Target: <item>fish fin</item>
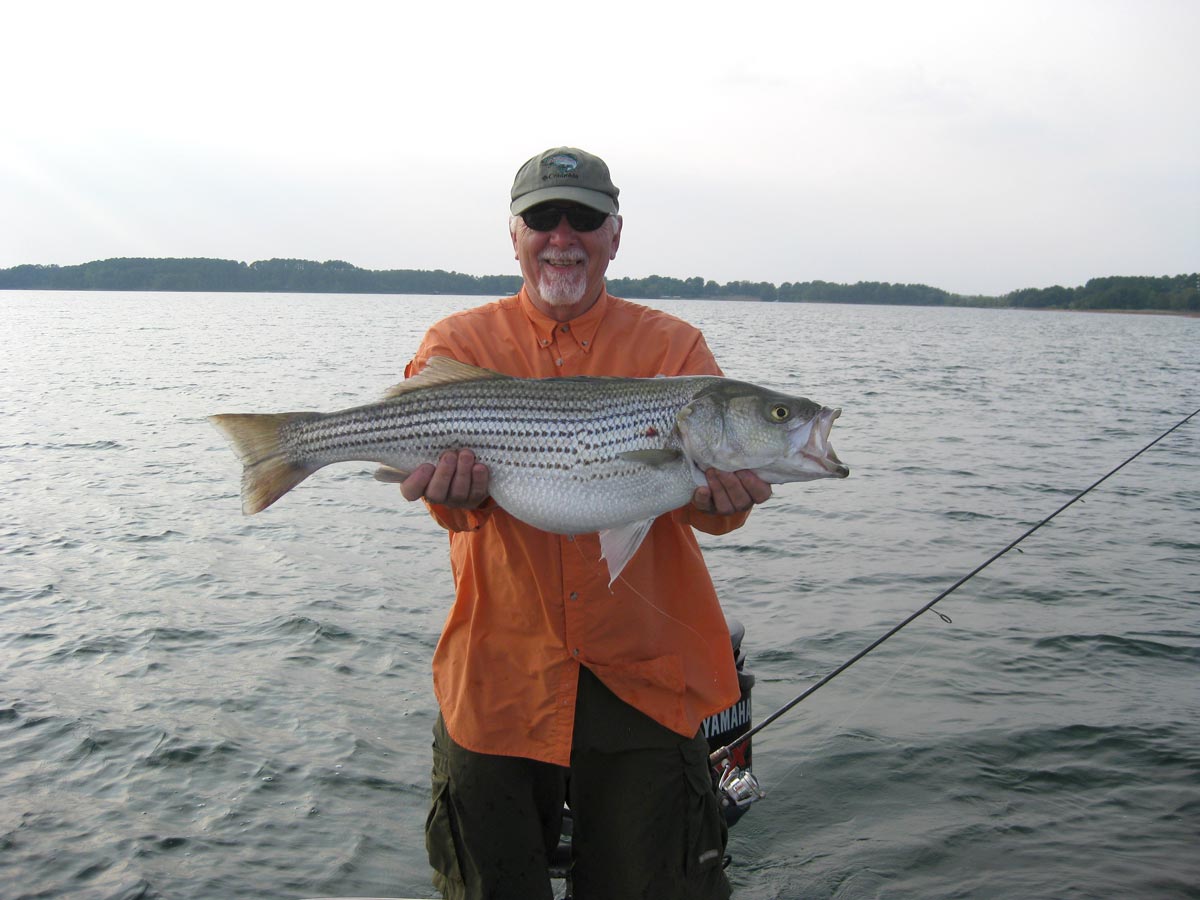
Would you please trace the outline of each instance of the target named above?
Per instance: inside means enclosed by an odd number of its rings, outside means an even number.
[[[400,483],[407,479],[411,472],[404,471],[390,466],[380,466],[374,473],[375,480],[386,483]]]
[[[439,385],[482,380],[507,380],[512,377],[488,369],[475,366],[447,357],[436,356],[430,358],[426,366],[419,373],[392,387],[384,395],[384,399],[389,399],[411,391]]]
[[[654,517],[643,521],[633,522],[610,529],[599,531],[602,558],[606,560],[610,576],[609,585],[613,583],[640,546],[653,523]]]
[[[288,460],[280,438],[280,430],[285,424],[302,419],[317,417],[320,413],[283,413],[279,414],[221,414],[208,417],[210,422],[222,432],[243,464],[242,485],[242,509],[244,514],[252,515],[265,509],[319,468],[299,465]]]
[[[671,464],[679,460],[682,456],[682,452],[676,449],[645,449],[641,450],[628,451],[617,454],[620,458],[629,461],[642,463],[655,467]]]

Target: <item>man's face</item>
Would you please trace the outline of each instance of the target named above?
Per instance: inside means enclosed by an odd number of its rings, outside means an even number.
[[[596,231],[582,232],[572,228],[566,216],[561,216],[556,226],[550,231],[531,230],[519,216],[512,237],[515,251],[530,299],[539,310],[561,321],[580,315],[592,306],[599,296],[608,264],[616,255],[620,239],[616,217],[609,217]],[[575,205],[555,200],[552,206],[567,207]]]

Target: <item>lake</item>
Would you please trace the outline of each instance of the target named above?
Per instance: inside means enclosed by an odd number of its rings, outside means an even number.
[[[0,292],[0,485],[0,898],[296,898],[334,895],[432,896],[423,843],[433,705],[429,662],[452,595],[445,536],[425,512],[355,463],[324,470],[261,516],[239,514],[239,463],[204,416],[217,412],[339,408],[375,400],[396,381],[432,321],[487,298],[369,296]],[[736,898],[1200,897],[1200,416],[1172,434],[938,605],[952,622],[928,613],[764,731],[754,742],[755,771],[767,792],[730,834]],[[832,439],[850,479],[781,486],[741,531],[700,539],[727,613],[743,622],[756,719],[765,717],[1200,406],[1200,319],[1024,311],[662,300],[654,303],[701,326],[726,373],[843,408]]]

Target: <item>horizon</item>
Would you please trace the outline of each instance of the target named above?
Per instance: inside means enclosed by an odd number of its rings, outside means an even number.
[[[857,284],[878,284],[932,288],[966,299],[976,298],[999,299],[1018,291],[1031,289],[1040,290],[1054,287],[1081,288],[1093,280],[1115,278],[1155,278],[1200,277],[1200,272],[1167,272],[1146,274],[1138,273],[1132,274],[1107,272],[1089,276],[1076,284],[1021,285],[1001,294],[962,294],[932,283],[861,279],[853,282],[840,282],[818,277],[798,280],[769,281],[761,278],[735,279],[716,283],[723,285],[737,282],[760,283],[766,282],[778,287],[784,284],[829,283],[853,287]],[[149,257],[145,256],[120,256],[89,260],[79,263],[19,263],[12,266],[0,266],[0,271],[26,266],[68,268],[115,260],[187,261],[192,260],[205,260],[234,263],[248,266],[277,260],[314,263],[318,265],[334,262],[346,263],[357,269],[374,272],[409,271],[416,272],[443,272],[475,278],[521,277],[519,272],[489,272],[475,273],[458,270],[421,267],[382,269],[373,269],[358,265],[349,260],[331,258],[322,260],[291,257],[273,257],[269,259],[248,260],[229,258],[194,256]],[[639,281],[653,277],[683,281],[700,276],[705,282],[716,281],[699,273],[683,276],[654,272],[642,275],[606,275],[606,281],[623,280]]]
[[[440,269],[370,270],[339,260],[278,259],[247,261],[202,257],[119,257],[66,266],[27,264],[0,270],[0,290],[26,291],[177,292],[209,292],[498,296],[510,294],[520,286],[521,275],[476,275]],[[1194,316],[1200,313],[1200,273],[1158,276],[1094,276],[1082,285],[1021,288],[1004,295],[962,295],[921,283],[881,282],[836,283],[820,279],[806,282],[737,281],[721,283],[695,276],[685,279],[657,274],[640,278],[621,276],[607,279],[607,288],[616,295],[633,299],[694,299],[834,303],[879,303],[890,305],[984,306],[1006,308],[1052,308],[1101,311],[1166,311]]]

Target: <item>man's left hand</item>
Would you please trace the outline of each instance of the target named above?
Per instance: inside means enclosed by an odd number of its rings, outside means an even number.
[[[702,512],[729,515],[748,510],[754,505],[764,502],[772,496],[772,487],[750,470],[740,470],[733,472],[720,471],[714,468],[710,468],[705,471],[707,486],[697,488],[693,497],[693,505]]]

